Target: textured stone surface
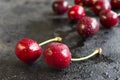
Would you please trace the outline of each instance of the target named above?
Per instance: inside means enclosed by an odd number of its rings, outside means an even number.
[[[75,24],[71,24],[66,15],[62,16],[58,16],[53,13],[51,9],[51,5],[52,1],[50,0],[0,0],[0,80],[120,80],[120,58],[119,60],[120,54],[120,24],[116,27],[112,29],[107,29],[101,28],[99,32],[94,36],[85,40],[84,40],[79,36],[75,30]],[[35,63],[32,65],[27,65],[18,60],[15,55],[14,50],[16,42],[22,38],[27,37],[31,38],[38,41],[39,42],[41,42],[50,38],[54,37],[55,36],[59,36],[63,37],[63,43],[67,44],[70,48],[72,53],[73,53],[73,57],[77,57],[84,56],[90,53],[95,49],[99,47],[103,48],[103,55],[99,57],[100,56],[96,56],[88,60],[82,62],[78,62],[72,63],[71,64],[67,69],[61,71],[55,70],[50,68],[44,63],[43,56]],[[92,14],[93,17],[95,15],[90,12],[87,14]]]

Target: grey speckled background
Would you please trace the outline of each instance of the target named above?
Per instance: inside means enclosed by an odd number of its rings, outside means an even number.
[[[112,29],[107,29],[101,28],[99,32],[94,36],[85,40],[84,40],[79,36],[75,30],[75,24],[71,24],[66,15],[62,16],[58,16],[53,13],[51,9],[51,5],[52,1],[50,0],[0,0],[0,80],[120,80],[120,58],[119,60],[120,54],[120,24],[116,27]],[[33,39],[39,42],[41,42],[47,39],[54,37],[55,36],[59,36],[63,37],[63,43],[67,44],[70,47],[73,57],[77,57],[84,56],[90,53],[95,49],[99,47],[103,48],[103,54],[101,57],[97,56],[85,61],[72,63],[67,69],[61,71],[55,70],[50,68],[44,63],[43,56],[35,63],[32,65],[27,65],[18,60],[15,55],[14,50],[16,42],[21,39],[25,37],[28,37]],[[93,14],[92,16],[94,16],[93,12],[89,12],[88,15]]]

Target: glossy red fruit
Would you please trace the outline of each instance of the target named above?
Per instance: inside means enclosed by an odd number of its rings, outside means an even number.
[[[111,0],[111,4],[112,8],[119,9],[120,9],[120,0]]]
[[[115,27],[118,23],[119,19],[117,13],[111,10],[109,11],[102,11],[100,14],[100,22],[104,27],[109,28]]]
[[[79,34],[83,37],[88,37],[92,36],[98,32],[99,28],[99,24],[95,18],[88,17],[84,17],[81,19],[80,20],[77,25],[77,30]]]
[[[63,13],[67,12],[68,8],[68,2],[64,0],[57,0],[53,2],[52,7],[53,11],[57,14],[65,14]]]
[[[16,55],[20,60],[26,63],[30,64],[37,60],[40,56],[42,51],[42,49],[38,44],[37,42],[31,39],[27,38],[24,38],[18,42],[15,49]]]
[[[91,7],[95,5],[94,4],[99,0],[83,0],[84,7],[85,6]]]
[[[68,11],[68,18],[73,21],[77,21],[86,15],[86,13],[83,7],[78,5],[75,5],[71,7]]]
[[[74,3],[77,5],[81,5],[82,7],[83,3],[82,0],[74,0]]]
[[[49,44],[45,47],[44,52],[44,58],[46,63],[51,67],[57,69],[63,69],[69,66],[71,62],[71,53],[68,47],[64,44],[56,42],[54,42]]]
[[[95,14],[99,15],[100,12],[104,10],[107,10],[105,11],[110,10],[111,10],[111,6],[108,0],[99,0],[94,4],[93,9],[93,10]]]

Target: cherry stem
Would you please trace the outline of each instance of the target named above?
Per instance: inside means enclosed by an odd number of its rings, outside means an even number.
[[[87,56],[80,58],[72,58],[71,61],[82,61],[90,58],[97,54],[101,55],[102,54],[102,50],[103,49],[99,48],[97,49],[91,54]]]
[[[38,45],[41,46],[54,41],[62,41],[62,38],[60,37],[57,37],[50,39],[43,42]]]
[[[120,16],[120,13],[116,14],[119,16]]]

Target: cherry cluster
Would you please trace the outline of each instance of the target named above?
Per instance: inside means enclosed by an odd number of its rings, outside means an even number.
[[[79,58],[72,58],[72,56],[70,50],[67,45],[66,45],[62,43],[56,42],[57,41],[62,41],[62,38],[60,37],[57,37],[50,39],[39,44],[34,40],[28,38],[24,38],[17,42],[15,50],[16,56],[23,62],[27,64],[31,64],[33,63],[41,56],[42,52],[42,48],[41,46],[46,44],[49,43],[45,48],[43,52],[45,62],[51,67],[57,69],[63,69],[69,66],[72,60],[73,61],[80,61],[88,59],[92,57],[97,54],[101,54],[102,50],[101,48],[96,49],[94,52],[87,56]]]
[[[77,31],[80,35],[84,37],[88,37],[92,36],[98,32],[99,30],[99,25],[98,21],[94,18],[86,16],[86,11],[84,7],[85,6],[92,7],[89,9],[92,9],[94,13],[100,17],[100,23],[106,28],[111,28],[117,25],[119,20],[118,15],[117,13],[111,10],[111,5],[112,7],[112,8],[116,8],[120,9],[120,1],[118,0],[111,0],[110,2],[107,0],[74,0],[75,5],[72,6],[68,5],[68,2],[64,0],[58,0],[54,1],[52,6],[53,10],[55,13],[60,15],[66,13],[66,12],[68,13],[68,17],[71,21],[75,21],[77,22],[77,26],[76,27]],[[57,69],[63,69],[69,66],[72,61],[80,61],[88,59],[92,57],[97,54],[101,54],[102,50],[101,48],[96,49],[95,51],[87,56],[79,58],[72,58],[72,55],[68,46],[62,43],[57,42],[60,41],[62,41],[62,38],[61,37],[57,37],[50,39],[39,44],[34,40],[28,38],[24,38],[17,42],[15,50],[16,55],[19,59],[25,63],[30,64],[36,61],[42,54],[42,47],[40,47],[48,43],[50,43],[44,48],[43,52],[43,56],[46,63],[47,64],[51,67]]]
[[[110,0],[112,1],[106,0],[74,0],[75,5],[70,6],[67,1],[63,0],[57,0],[53,2],[52,6],[53,10],[55,13],[60,15],[63,14],[67,12],[68,18],[68,19],[72,21],[76,21],[77,22],[76,29],[77,27],[77,31],[81,36],[86,37],[92,36],[98,32],[99,30],[99,26],[100,26],[97,20],[94,18],[86,16],[86,12],[85,7],[89,7],[90,10],[93,10],[94,13],[92,14],[96,14],[100,19],[99,18],[101,25],[102,23],[102,26],[106,28],[110,28],[115,27],[118,23],[119,19],[118,16],[120,15],[115,12],[111,10],[114,9],[120,9],[120,1],[118,0]]]

